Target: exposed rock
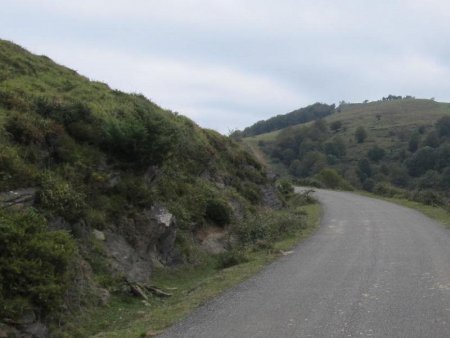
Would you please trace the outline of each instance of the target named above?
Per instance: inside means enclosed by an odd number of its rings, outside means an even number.
[[[125,275],[129,281],[138,282],[147,282],[150,277],[152,269],[151,261],[147,261],[139,256],[136,249],[131,246],[125,239],[124,237],[118,234],[110,232],[105,232],[106,238],[105,242],[107,251],[112,260],[111,262],[113,269]]]
[[[0,323],[0,338],[19,338],[20,336],[19,331],[13,327],[11,326],[9,326],[3,323]]]
[[[44,338],[48,336],[48,328],[42,323],[38,321],[31,324],[23,325],[20,328],[22,333],[21,336],[23,337],[27,337],[38,338]]]
[[[100,231],[101,230],[94,229],[92,232],[93,236],[98,240],[101,241],[105,241],[106,239],[104,232]]]
[[[64,230],[69,232],[73,229],[72,228],[71,224],[64,220],[62,217],[58,216],[57,217],[51,218],[49,221],[49,229],[52,230]]]
[[[12,207],[17,208],[23,208],[32,206],[34,204],[37,190],[36,188],[27,188],[25,189],[20,189],[12,191],[0,193],[0,208],[8,208]]]
[[[222,228],[214,227],[208,227],[207,229],[203,229],[198,232],[197,237],[200,241],[202,249],[209,253],[213,254],[217,254],[221,253],[226,252],[230,245],[228,239],[228,232]]]
[[[166,265],[171,265],[181,261],[181,256],[175,248],[175,242],[177,230],[176,218],[162,205],[155,205],[149,210],[145,210],[133,217],[123,218],[119,221],[115,229],[105,232],[105,248],[108,255],[111,259],[112,267],[124,275],[128,281],[132,282],[145,284],[149,280],[154,266],[159,264]]]
[[[151,165],[147,170],[144,176],[144,179],[146,183],[151,184],[155,179],[158,175],[160,171],[158,167],[154,165]]]
[[[262,191],[263,196],[262,200],[264,205],[274,209],[278,209],[282,208],[283,205],[281,201],[278,196],[278,194],[276,188],[273,184],[267,184],[261,188],[261,193]]]
[[[111,295],[109,291],[107,289],[103,288],[97,288],[96,291],[97,296],[98,294],[100,305],[103,305],[101,306],[107,305],[111,297]]]
[[[120,182],[121,181],[121,177],[119,173],[112,173],[109,178],[106,184],[107,187],[109,188],[113,188],[117,186]]]
[[[237,199],[234,199],[234,198],[228,201],[229,206],[230,205],[234,218],[239,222],[243,220],[245,216],[246,210],[245,206]]]

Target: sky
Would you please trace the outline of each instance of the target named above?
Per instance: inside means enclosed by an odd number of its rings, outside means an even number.
[[[353,0],[270,0],[0,0],[0,38],[12,41],[37,54],[43,54],[93,80],[104,82],[113,88],[128,92],[141,93],[162,107],[187,116],[203,127],[214,129],[225,134],[278,114],[283,114],[316,102],[331,103],[376,100],[388,95],[410,95],[420,98],[434,98],[438,101],[450,101],[450,1],[430,0],[381,0],[375,1]]]

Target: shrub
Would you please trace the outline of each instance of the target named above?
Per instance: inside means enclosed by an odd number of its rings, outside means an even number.
[[[44,315],[55,309],[61,304],[68,284],[67,275],[69,265],[75,251],[75,245],[67,233],[61,232],[47,232],[45,220],[35,212],[31,210],[24,212],[0,212],[0,297],[3,301],[0,310],[0,318],[18,318],[26,310],[37,310]]]
[[[217,267],[218,269],[222,269],[237,265],[243,263],[248,262],[249,260],[247,256],[243,251],[235,249],[217,255]]]
[[[373,146],[368,152],[367,155],[371,161],[377,162],[384,158],[385,154],[385,150],[377,146]]]
[[[335,170],[330,168],[326,168],[326,169],[321,170],[318,174],[313,177],[321,182],[322,182],[324,187],[333,189],[337,189],[352,190],[352,188],[350,184]]]
[[[365,180],[362,186],[364,190],[369,191],[367,192],[372,192],[374,188],[375,184],[375,181],[373,179],[369,178]]]
[[[294,192],[294,188],[290,181],[287,179],[280,179],[277,186],[278,190],[283,196],[287,197],[291,196]]]
[[[41,179],[40,189],[37,194],[36,199],[37,205],[64,218],[69,221],[76,221],[82,214],[86,206],[85,203],[85,195],[77,191],[67,182],[62,180],[56,176],[51,174],[44,174]]]
[[[212,221],[219,226],[223,226],[231,222],[231,209],[225,201],[218,199],[212,199],[207,201],[205,213],[206,218]]]
[[[436,192],[432,190],[422,190],[420,191],[416,191],[411,193],[410,199],[426,205],[439,206],[445,205],[445,201],[443,196]]]
[[[388,183],[386,182],[379,182],[374,185],[373,192],[381,196],[392,197],[406,197],[408,193],[404,190],[394,187]]]
[[[357,128],[355,132],[355,138],[358,144],[359,143],[363,143],[367,137],[367,133],[364,127],[361,126]]]

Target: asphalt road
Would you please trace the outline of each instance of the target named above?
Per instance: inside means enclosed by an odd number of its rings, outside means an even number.
[[[161,337],[203,337],[207,338],[224,337],[377,337],[431,338],[450,337],[450,230],[417,212],[394,204],[349,193],[322,190],[315,193],[325,207],[321,227],[315,234],[296,248],[293,253],[270,265],[257,275],[196,310],[191,316],[164,332]]]

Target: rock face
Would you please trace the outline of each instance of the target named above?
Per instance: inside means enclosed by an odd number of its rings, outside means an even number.
[[[9,207],[19,208],[23,208],[32,206],[35,200],[36,190],[35,188],[27,188],[25,189],[20,189],[12,191],[0,193],[0,207],[8,208]]]
[[[170,265],[175,263],[180,259],[174,245],[176,237],[177,226],[175,218],[164,206],[158,205],[154,205],[150,210],[146,210],[132,218],[124,218],[120,220],[117,228],[113,231],[105,231],[105,241],[104,241],[107,253],[111,259],[113,268],[126,276],[127,280],[131,282],[144,283],[148,282],[154,265]]]
[[[281,201],[278,196],[276,188],[274,184],[266,184],[268,185],[264,185],[261,189],[263,196],[262,201],[264,205],[274,209],[278,209],[282,208],[283,205]]]

